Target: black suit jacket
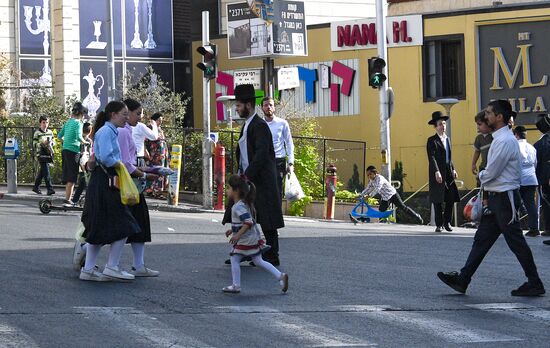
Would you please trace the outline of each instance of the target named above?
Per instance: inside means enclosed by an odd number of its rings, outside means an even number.
[[[249,124],[247,130],[247,152],[249,164],[244,174],[256,186],[256,199],[255,203],[256,213],[256,220],[261,226],[264,231],[269,231],[284,227],[284,223],[281,205],[281,198],[278,192],[277,183],[277,173],[275,161],[275,156],[271,132],[266,122],[256,114],[255,114]],[[235,153],[239,167],[240,165],[240,150],[237,144]],[[224,217],[224,223],[231,221],[229,208]],[[244,124],[241,133],[241,138],[243,134]]]
[[[449,150],[450,163],[446,164],[446,150],[439,136],[436,134],[428,138],[427,143],[427,153],[429,164],[429,186],[430,198],[433,203],[441,203],[445,201],[452,201],[456,202],[460,201],[457,187],[453,177],[454,166],[452,160],[452,150],[450,147]],[[441,184],[436,181],[435,174],[438,170],[441,174],[443,181]],[[445,199],[446,194],[448,199]]]

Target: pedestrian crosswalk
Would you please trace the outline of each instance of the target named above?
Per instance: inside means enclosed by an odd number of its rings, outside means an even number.
[[[151,312],[133,307],[114,307],[88,306],[72,307],[62,312],[82,327],[90,328],[97,327],[104,337],[113,337],[112,345],[102,344],[102,348],[113,346],[152,347],[192,347],[203,348],[237,346],[258,346],[270,341],[274,346],[303,347],[361,347],[384,346],[447,346],[475,344],[497,346],[507,344],[511,346],[540,346],[540,342],[548,342],[550,335],[546,330],[550,317],[550,308],[523,303],[484,303],[456,305],[451,308],[410,309],[387,305],[331,305],[311,307],[297,305],[267,306],[234,305],[226,306],[208,306],[186,310]],[[0,347],[58,347],[54,342],[44,344],[24,322],[0,311]],[[533,337],[525,328],[537,329],[540,337]],[[513,322],[512,326],[502,326],[507,323]]]

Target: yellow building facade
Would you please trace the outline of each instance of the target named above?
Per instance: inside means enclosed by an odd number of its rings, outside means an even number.
[[[475,178],[471,172],[472,145],[477,132],[473,117],[489,99],[502,98],[512,99],[515,109],[519,112],[518,123],[526,125],[530,129],[537,112],[546,112],[545,98],[550,98],[546,73],[550,74],[550,60],[534,66],[533,57],[540,57],[550,50],[532,41],[549,37],[534,24],[550,27],[550,5],[539,4],[479,9],[448,13],[426,14],[421,16],[421,28],[409,28],[409,32],[421,30],[422,44],[388,47],[389,84],[395,92],[394,112],[390,120],[391,134],[391,162],[401,161],[406,175],[403,185],[405,191],[414,191],[428,182],[428,165],[425,146],[427,138],[434,134],[434,128],[428,125],[432,112],[444,109],[434,101],[440,97],[458,97],[459,102],[451,109],[453,158],[459,176],[465,183],[465,189],[476,187]],[[334,29],[327,25],[309,27],[307,31],[308,55],[304,57],[275,58],[275,66],[310,66],[314,62],[355,62],[354,91],[348,96],[340,94],[340,103],[352,105],[348,110],[356,110],[358,114],[317,115],[323,136],[332,138],[367,141],[367,164],[381,165],[378,91],[368,86],[368,59],[377,55],[376,47],[371,45],[356,49],[339,51],[334,49]],[[458,62],[445,62],[444,56],[440,57],[440,66],[447,71],[462,70],[458,75],[463,75],[462,82],[450,81],[461,89],[449,91],[459,95],[431,95],[427,92],[429,76],[426,62],[434,51],[428,48],[427,44],[444,38],[451,38],[458,42]],[[227,59],[227,37],[211,40],[218,45],[218,64],[220,72],[262,68],[262,59],[252,60]],[[196,127],[202,126],[202,86],[199,82],[203,78],[200,69],[194,69],[193,103]],[[499,32],[514,39],[506,41],[506,46],[492,46],[491,41],[501,39]],[[532,143],[541,135],[535,130],[529,130],[527,140]],[[330,104],[326,94],[317,94],[316,103]],[[216,128],[216,103],[212,101],[212,128]],[[212,82],[211,91],[212,96],[221,90]],[[199,62],[201,56],[195,53],[193,62]],[[447,84],[439,82],[439,88],[445,90]],[[194,49],[199,46],[201,42],[194,42]],[[479,42],[489,42],[482,48]],[[335,81],[345,83],[336,76]],[[448,65],[458,64],[456,69]],[[391,43],[391,30],[388,36]]]

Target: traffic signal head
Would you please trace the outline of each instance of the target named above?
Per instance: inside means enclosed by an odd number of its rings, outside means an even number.
[[[387,78],[383,71],[384,67],[386,66],[386,62],[382,58],[376,57],[368,59],[369,86],[376,88],[381,87]]]
[[[203,71],[204,78],[209,79],[213,79],[217,77],[217,64],[216,60],[217,56],[217,46],[213,44],[202,46],[197,48],[197,52],[203,56],[203,61],[197,64],[197,67]]]

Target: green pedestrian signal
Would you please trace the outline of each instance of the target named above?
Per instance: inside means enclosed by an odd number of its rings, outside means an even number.
[[[197,52],[203,56],[203,61],[197,64],[196,66],[203,71],[204,78],[209,80],[217,78],[217,61],[216,63],[217,55],[217,46],[213,44],[202,46],[197,48]]]
[[[387,78],[383,71],[386,65],[384,59],[377,57],[373,57],[368,60],[369,87],[370,86],[375,89],[381,87]]]

